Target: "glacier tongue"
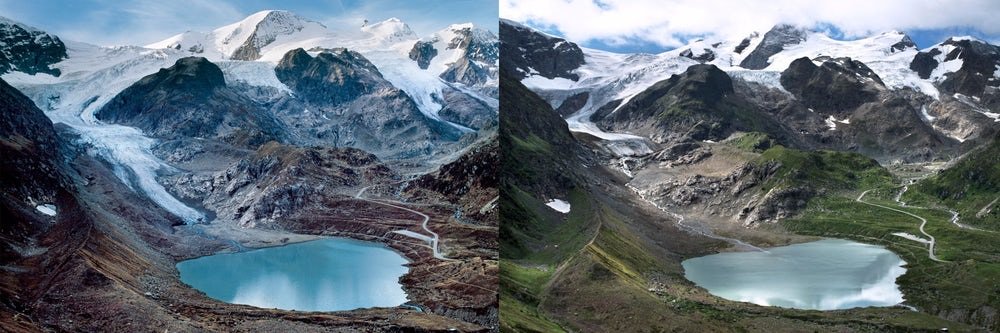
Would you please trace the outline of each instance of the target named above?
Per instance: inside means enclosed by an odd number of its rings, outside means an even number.
[[[151,149],[156,140],[144,136],[139,130],[131,127],[99,123],[89,124],[82,123],[68,124],[80,134],[80,138],[94,150],[98,156],[112,164],[116,176],[134,190],[140,190],[156,203],[169,212],[181,218],[188,224],[204,221],[205,215],[181,202],[167,191],[156,179],[158,173],[162,171],[174,171],[175,169],[153,155]]]
[[[42,76],[35,77],[22,74],[4,75],[4,79],[30,97],[46,114],[53,122],[66,124],[79,135],[79,139],[92,148],[92,153],[111,164],[117,177],[134,190],[140,191],[161,207],[189,223],[205,220],[205,215],[181,202],[156,181],[158,173],[174,171],[172,167],[152,154],[151,149],[156,140],[146,137],[139,129],[118,125],[106,124],[95,119],[93,114],[117,94],[144,76],[168,66],[185,55],[175,50],[151,50],[135,47],[116,47],[108,48],[79,43],[67,43],[69,59],[55,65],[65,74],[57,78]]]

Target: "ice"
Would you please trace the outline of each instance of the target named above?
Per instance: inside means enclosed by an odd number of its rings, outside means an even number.
[[[40,107],[53,122],[66,124],[76,132],[80,140],[89,146],[93,154],[110,163],[116,176],[133,189],[145,193],[151,200],[189,224],[205,219],[203,214],[179,201],[155,180],[160,172],[173,172],[173,168],[152,154],[151,149],[155,141],[134,128],[120,125],[105,124],[94,117],[94,113],[121,91],[139,79],[171,65],[185,54],[175,50],[151,50],[138,47],[100,47],[82,43],[66,42],[69,58],[55,65],[64,73],[58,78],[28,79],[13,74],[10,83],[27,95]]]
[[[572,87],[575,82],[565,78],[558,77],[551,79],[549,79],[539,75],[533,75],[522,80],[522,83],[527,87],[534,90],[537,89],[547,90],[552,89],[568,89]]]
[[[56,206],[55,206],[51,204],[43,204],[35,206],[36,210],[47,216],[56,216],[57,214]]]
[[[549,207],[561,213],[569,213],[571,208],[570,203],[560,199],[551,199],[545,204]]]
[[[279,91],[291,94],[292,92],[288,87],[277,78],[274,70],[275,64],[267,62],[245,61],[218,61],[214,63],[219,66],[223,73],[227,83],[241,82],[252,86],[269,87],[277,88]]]

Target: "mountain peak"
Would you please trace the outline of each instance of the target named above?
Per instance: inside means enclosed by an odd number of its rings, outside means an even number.
[[[417,37],[407,24],[398,18],[393,17],[386,20],[362,27],[361,30],[383,40],[392,42],[410,39],[416,39]]]
[[[0,17],[0,74],[12,71],[19,71],[31,75],[38,73],[46,73],[56,76],[60,76],[61,70],[49,67],[67,57],[65,45],[58,37],[41,30],[7,18]]]
[[[215,58],[243,60],[255,60],[260,58],[262,49],[284,36],[288,36],[309,30],[310,35],[320,34],[326,31],[326,27],[320,23],[303,17],[291,12],[282,10],[265,10],[254,13],[239,21],[216,29],[209,33],[194,32],[189,31],[146,46],[150,48],[171,48],[186,50],[196,54],[200,54],[207,51],[206,55]]]

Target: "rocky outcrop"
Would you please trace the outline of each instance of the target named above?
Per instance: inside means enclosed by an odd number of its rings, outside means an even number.
[[[443,122],[430,119],[422,113],[411,98],[384,78],[375,66],[357,52],[344,49],[317,49],[318,54],[314,57],[301,48],[287,52],[275,69],[277,77],[294,92],[294,96],[282,99],[271,105],[272,112],[286,124],[295,124],[287,129],[293,134],[293,143],[300,145],[348,146],[374,153],[382,157],[407,158],[426,156],[439,152],[437,144],[455,140],[462,134],[459,130]]]
[[[561,116],[566,117],[578,111],[584,107],[588,101],[590,96],[589,92],[581,92],[572,95],[563,100],[559,106],[555,111]]]
[[[934,70],[943,62],[962,61],[959,69],[953,72],[943,74],[943,77],[935,77],[942,91],[950,93],[958,93],[970,96],[983,96],[987,87],[1000,87],[1000,78],[996,77],[997,68],[1000,64],[1000,47],[972,39],[961,39],[949,38],[948,40],[932,47],[928,50],[919,52],[910,63],[910,69],[916,71],[920,77],[925,79],[930,78]]]
[[[408,53],[408,57],[412,60],[416,61],[418,65],[421,69],[427,69],[432,59],[439,53],[434,47],[432,43],[424,41],[417,41]]]
[[[251,61],[259,59],[261,56],[260,52],[262,48],[272,43],[280,36],[293,34],[305,28],[307,24],[319,24],[307,20],[287,11],[274,10],[266,13],[263,18],[259,20],[253,28],[253,31],[245,41],[235,49],[229,59],[238,60]],[[191,52],[199,51],[192,46]]]
[[[736,130],[778,133],[782,131],[779,125],[757,107],[736,94],[732,80],[729,76],[714,65],[701,64],[691,66],[683,73],[658,82],[635,96],[612,113],[613,108],[603,107],[591,117],[599,126],[612,131],[640,134],[648,137],[655,142],[679,142],[687,140],[722,140]]]
[[[1000,66],[1000,47],[973,40],[957,40],[950,39],[944,43],[956,47],[946,55],[945,61],[959,59],[963,61],[960,69],[952,73],[946,74],[946,79],[939,84],[944,91],[955,93],[959,93],[970,96],[983,96],[987,87],[1000,87],[1000,79],[995,74]]]
[[[790,25],[780,23],[764,34],[763,38],[756,48],[741,61],[740,67],[751,69],[762,69],[768,66],[770,57],[782,51],[786,46],[798,44],[806,39],[806,30]]]
[[[302,148],[282,145],[276,142],[271,142],[262,146],[251,156],[239,161],[232,166],[199,184],[191,184],[199,187],[205,198],[204,205],[215,211],[218,219],[235,222],[244,227],[281,228],[273,224],[285,217],[296,214],[298,210],[306,206],[319,203],[331,196],[345,196],[353,193],[337,191],[351,191],[376,182],[387,182],[400,176],[384,165],[374,155],[352,148]]]
[[[457,90],[448,89],[442,92],[442,96],[444,101],[444,107],[439,111],[438,115],[444,120],[476,130],[478,130],[494,126],[498,123],[496,105],[492,106],[484,101]]]
[[[481,225],[499,226],[498,213],[499,180],[498,175],[498,169],[500,165],[499,146],[495,132],[481,140],[456,160],[443,165],[435,172],[424,175],[409,183],[405,190],[411,196],[422,201],[439,202],[450,202],[457,206],[455,216],[464,222]]]
[[[455,36],[445,45],[445,50],[461,50],[462,54],[460,58],[449,66],[440,76],[444,81],[459,83],[469,86],[483,86],[491,82],[495,86],[499,70],[498,65],[500,55],[499,40],[492,32],[469,25],[458,25],[449,27]]]
[[[439,76],[447,82],[456,82],[471,86],[481,85],[495,78],[494,74],[489,69],[485,68],[478,63],[465,57],[461,57]]]
[[[815,60],[823,62],[820,66],[815,65],[813,60],[803,57],[792,62],[790,66],[781,74],[780,81],[783,87],[793,94],[807,106],[815,110],[837,114],[847,110],[851,110],[863,104],[874,100],[878,95],[880,89],[884,89],[884,83],[872,70],[862,63],[848,58],[841,58],[835,59],[823,58]]]
[[[918,76],[923,79],[928,79],[932,71],[938,66],[938,61],[934,58],[941,54],[941,51],[937,49],[931,49],[930,51],[924,52],[922,51],[917,54],[911,62],[909,66],[910,69],[918,73]]]
[[[898,42],[890,46],[890,52],[898,52],[903,51],[909,48],[916,48],[916,45],[908,35],[904,35],[902,39]]]
[[[680,56],[688,58],[702,63],[709,62],[715,59],[715,54],[712,50],[708,49],[704,49],[700,50],[697,54],[690,49],[686,49],[679,54]]]
[[[51,66],[67,57],[66,47],[58,37],[25,25],[0,17],[0,74],[14,71],[18,71],[33,75],[37,73],[43,73],[60,76],[60,70]]]
[[[299,93],[310,103],[335,106],[344,103],[352,101],[363,95],[370,94],[380,90],[392,89],[391,84],[384,79],[376,67],[359,53],[345,49],[335,49],[321,52],[315,57],[310,56],[305,50],[300,48],[287,52],[275,68],[275,72],[278,78],[291,89]]]
[[[512,77],[523,78],[534,73],[550,79],[559,77],[576,80],[580,77],[572,72],[584,63],[583,51],[575,44],[560,38],[547,35],[512,21],[500,19],[500,52],[504,55],[501,59],[501,69],[508,72]]]
[[[758,37],[759,37],[759,33],[755,32],[749,36],[745,38],[735,47],[733,51],[738,54],[742,54],[751,43],[752,40]]]
[[[99,120],[141,128],[148,135],[164,138],[215,138],[236,146],[253,148],[267,141],[283,139],[284,126],[264,109],[235,90],[227,87],[222,71],[214,64],[201,57],[188,57],[180,59],[172,66],[145,77],[117,95],[94,114]]]

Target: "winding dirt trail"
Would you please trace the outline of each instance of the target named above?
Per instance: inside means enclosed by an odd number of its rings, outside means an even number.
[[[866,190],[860,194],[856,201],[860,203],[893,211],[905,214],[923,221],[919,227],[920,232],[929,238],[928,247],[928,255],[930,259],[939,262],[947,262],[947,261],[939,259],[934,252],[936,241],[934,237],[925,231],[925,225],[927,224],[927,220],[920,216],[902,210],[881,205],[867,202],[863,200],[864,196],[872,190]]]
[[[432,236],[428,236],[406,230],[399,230],[393,231],[403,235],[423,240],[429,242],[434,257],[441,260],[454,260],[445,257],[439,250],[439,235],[435,232],[429,229],[428,225],[430,218],[428,215],[415,210],[397,205],[392,202],[387,202],[365,198],[364,193],[370,188],[376,185],[370,185],[360,189],[353,198],[376,204],[390,207],[410,212],[421,216],[423,220],[421,225],[424,230]]]

